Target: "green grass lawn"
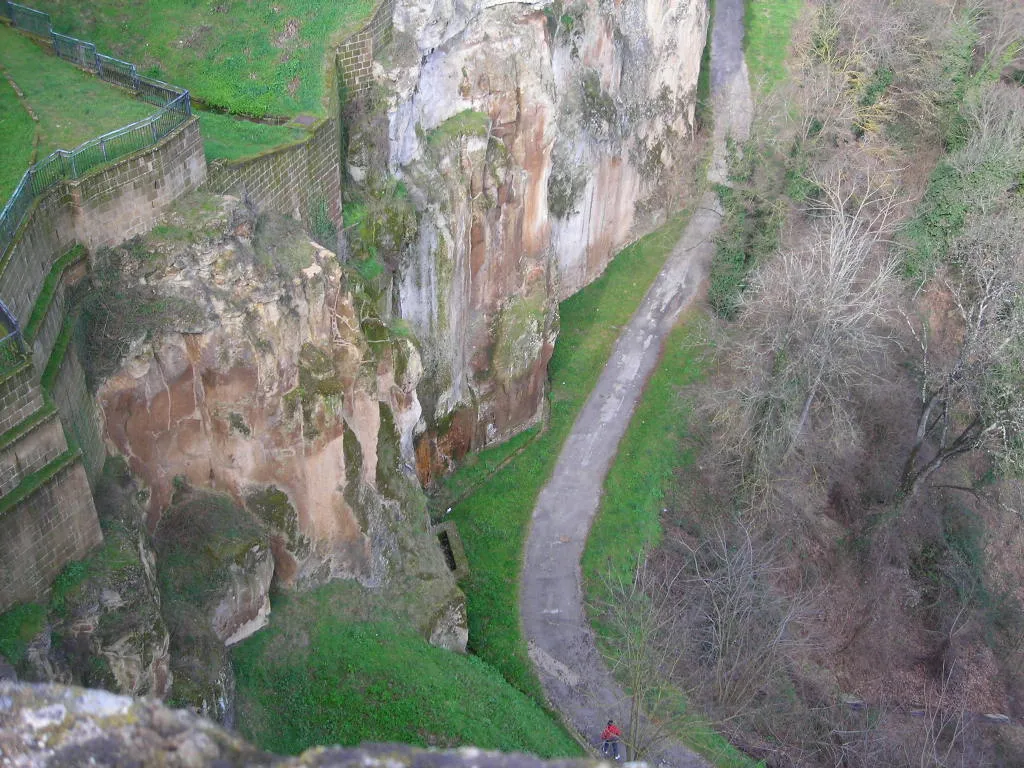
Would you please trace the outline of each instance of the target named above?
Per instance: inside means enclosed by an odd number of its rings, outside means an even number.
[[[542,757],[580,756],[580,748],[535,702],[508,684],[496,670],[474,656],[463,656],[428,645],[422,638],[382,616],[373,622],[353,623],[346,612],[348,584],[329,584],[306,594],[275,595],[270,625],[232,650],[237,682],[238,722],[244,735],[262,748],[292,755],[315,745],[354,745],[364,741],[395,742],[444,747],[472,745],[482,748],[529,752]]]
[[[135,98],[123,91],[75,68],[71,65],[46,52],[31,40],[7,27],[0,25],[0,64],[23,92],[26,100],[39,119],[40,142],[37,156],[40,160],[56,149],[72,149],[87,140],[148,116],[156,110],[153,106]],[[1,156],[8,156],[10,142],[21,143],[21,138],[5,133],[0,135]]]
[[[454,505],[451,517],[457,522],[472,572],[462,585],[467,595],[471,650],[499,669],[514,686],[542,701],[541,688],[533,672],[521,632],[518,609],[519,577],[526,530],[538,493],[550,475],[560,449],[578,413],[597,380],[623,325],[627,323],[684,228],[688,216],[679,215],[664,227],[621,252],[600,279],[561,304],[561,330],[549,368],[551,416],[547,431],[538,435],[536,430],[483,453],[447,480],[442,505],[470,491],[469,495]],[[522,449],[505,467],[491,476],[493,466]]]
[[[35,125],[7,80],[0,75],[0,135],[3,149],[0,153],[0,208],[6,202],[17,186],[32,160],[35,132]]]
[[[278,0],[273,3],[248,0],[214,0],[206,4],[188,0],[155,0],[142,4],[128,0],[90,0],[87,4],[70,0],[35,0],[29,5],[51,14],[55,30],[94,42],[100,51],[135,63],[141,73],[187,88],[199,99],[218,108],[252,116],[291,115],[301,112],[323,114],[324,66],[329,43],[358,28],[373,10],[373,0],[342,0],[328,4],[317,0]]]
[[[786,77],[785,61],[789,51],[792,27],[803,9],[804,0],[745,0],[745,36],[744,47],[752,86],[769,91]]]
[[[198,113],[200,118],[200,130],[203,137],[205,154],[208,161],[220,159],[236,160],[255,155],[278,146],[305,138],[308,134],[305,130],[298,128],[265,124],[237,118],[229,115],[203,111]]]

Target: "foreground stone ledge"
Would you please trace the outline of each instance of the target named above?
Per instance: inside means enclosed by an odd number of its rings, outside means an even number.
[[[485,751],[470,747],[448,751],[426,750],[399,744],[368,744],[355,748],[314,748],[298,757],[283,757],[264,752],[211,722],[185,710],[171,710],[154,699],[137,699],[96,690],[54,685],[34,685],[0,682],[0,766],[54,768],[90,765],[111,767],[160,765],[169,768],[226,768],[230,766],[314,766],[325,768],[585,768],[611,764],[590,760],[541,760],[533,756]]]

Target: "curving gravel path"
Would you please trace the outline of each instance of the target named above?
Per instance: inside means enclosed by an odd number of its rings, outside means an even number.
[[[600,657],[584,610],[580,561],[601,494],[604,479],[647,380],[657,362],[666,336],[684,307],[693,299],[701,282],[706,278],[713,250],[712,238],[720,225],[721,213],[716,194],[706,192],[676,247],[623,333],[564,445],[551,479],[539,495],[527,540],[520,595],[520,612],[531,656],[548,699],[576,729],[597,746],[599,732],[609,717],[625,723],[629,702]],[[725,183],[725,137],[747,138],[752,110],[747,71],[743,56],[743,0],[717,0],[712,41],[712,89],[715,123],[712,163],[708,176],[711,181]],[[706,766],[707,762],[680,743],[661,744],[657,762],[679,768]]]

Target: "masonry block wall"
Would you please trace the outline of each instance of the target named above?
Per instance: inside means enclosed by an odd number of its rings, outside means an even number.
[[[339,45],[336,51],[337,64],[343,80],[344,87],[350,95],[358,95],[368,90],[373,81],[372,70],[374,54],[391,41],[393,36],[393,17],[395,0],[382,0],[363,29],[348,38]]]
[[[60,470],[14,507],[0,510],[0,564],[0,613],[18,602],[38,599],[45,592],[67,562],[83,557],[91,548],[103,541],[84,467],[80,462],[72,462]]]
[[[45,279],[55,259],[65,252],[75,239],[75,213],[68,184],[62,183],[54,186],[38,198],[15,240],[9,249],[4,262],[0,262],[0,297],[24,327]]]
[[[317,126],[306,140],[280,149],[270,151],[253,158],[236,162],[222,162],[211,165],[206,187],[214,193],[235,195],[250,200],[258,210],[274,211],[307,222],[318,206],[326,206],[326,212],[336,227],[341,225],[341,193],[339,120],[334,116]],[[335,248],[335,243],[325,243],[329,248]]]
[[[91,250],[104,245],[114,245],[126,239],[147,232],[166,209],[184,194],[197,188],[206,179],[206,165],[198,118],[193,117],[153,148],[139,152],[96,173],[89,174],[76,182],[69,182],[75,213],[77,239]]]
[[[94,484],[101,474],[106,456],[106,449],[103,438],[103,421],[97,404],[87,387],[84,371],[73,345],[68,345],[50,394],[58,410],[65,434],[74,442],[81,451],[83,465],[90,483]]]
[[[59,183],[43,194],[36,202],[0,267],[0,296],[24,326],[52,263],[77,240],[91,249],[103,245],[111,245],[148,230],[170,204],[202,183],[207,173],[197,118],[193,117],[154,147],[134,154],[79,179]]]
[[[51,410],[49,415],[36,423],[17,439],[0,448],[0,496],[5,495],[16,487],[23,476],[40,470],[67,450],[65,438],[61,423],[56,413]]]
[[[66,283],[62,280],[35,335],[31,360],[0,381],[0,612],[20,601],[38,599],[69,560],[81,558],[102,539],[89,482],[100,474],[105,455],[98,409],[87,389],[83,370],[71,345],[61,356],[50,394],[57,411],[44,399],[38,379],[52,356],[66,312]],[[174,201],[203,183],[207,172],[197,118],[192,118],[154,147],[138,152],[74,181],[60,182],[37,199],[0,264],[0,295],[24,328],[53,264],[77,241],[92,249],[113,244],[148,230]]]
[[[35,374],[31,365],[25,365],[17,371],[6,377],[0,382],[0,434],[6,433],[40,409],[43,405],[42,395],[39,387],[35,382]]]

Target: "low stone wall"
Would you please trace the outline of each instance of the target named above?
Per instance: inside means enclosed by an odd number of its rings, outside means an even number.
[[[103,541],[85,471],[81,462],[75,461],[62,469],[13,508],[0,512],[0,586],[0,613],[17,602],[39,599],[67,562],[83,557],[89,549]]]
[[[372,83],[372,65],[375,52],[392,41],[393,32],[393,17],[395,0],[383,0],[377,7],[372,16],[363,28],[339,45],[336,52],[338,69],[343,81],[343,85],[349,96],[366,92]]]
[[[111,245],[148,230],[167,207],[184,194],[198,187],[206,178],[206,166],[197,118],[193,117],[157,145],[129,156],[78,179],[60,182],[39,197],[21,228],[0,268],[0,296],[22,324],[26,322],[43,283],[55,259],[77,241],[91,249],[103,245]]]
[[[324,119],[304,141],[268,152],[250,159],[234,162],[217,162],[210,165],[206,188],[217,194],[232,194],[252,202],[258,210],[274,211],[308,223],[318,205],[324,205],[332,222],[339,227],[341,223],[340,138],[338,118]],[[329,248],[335,248],[335,243],[325,243]]]

